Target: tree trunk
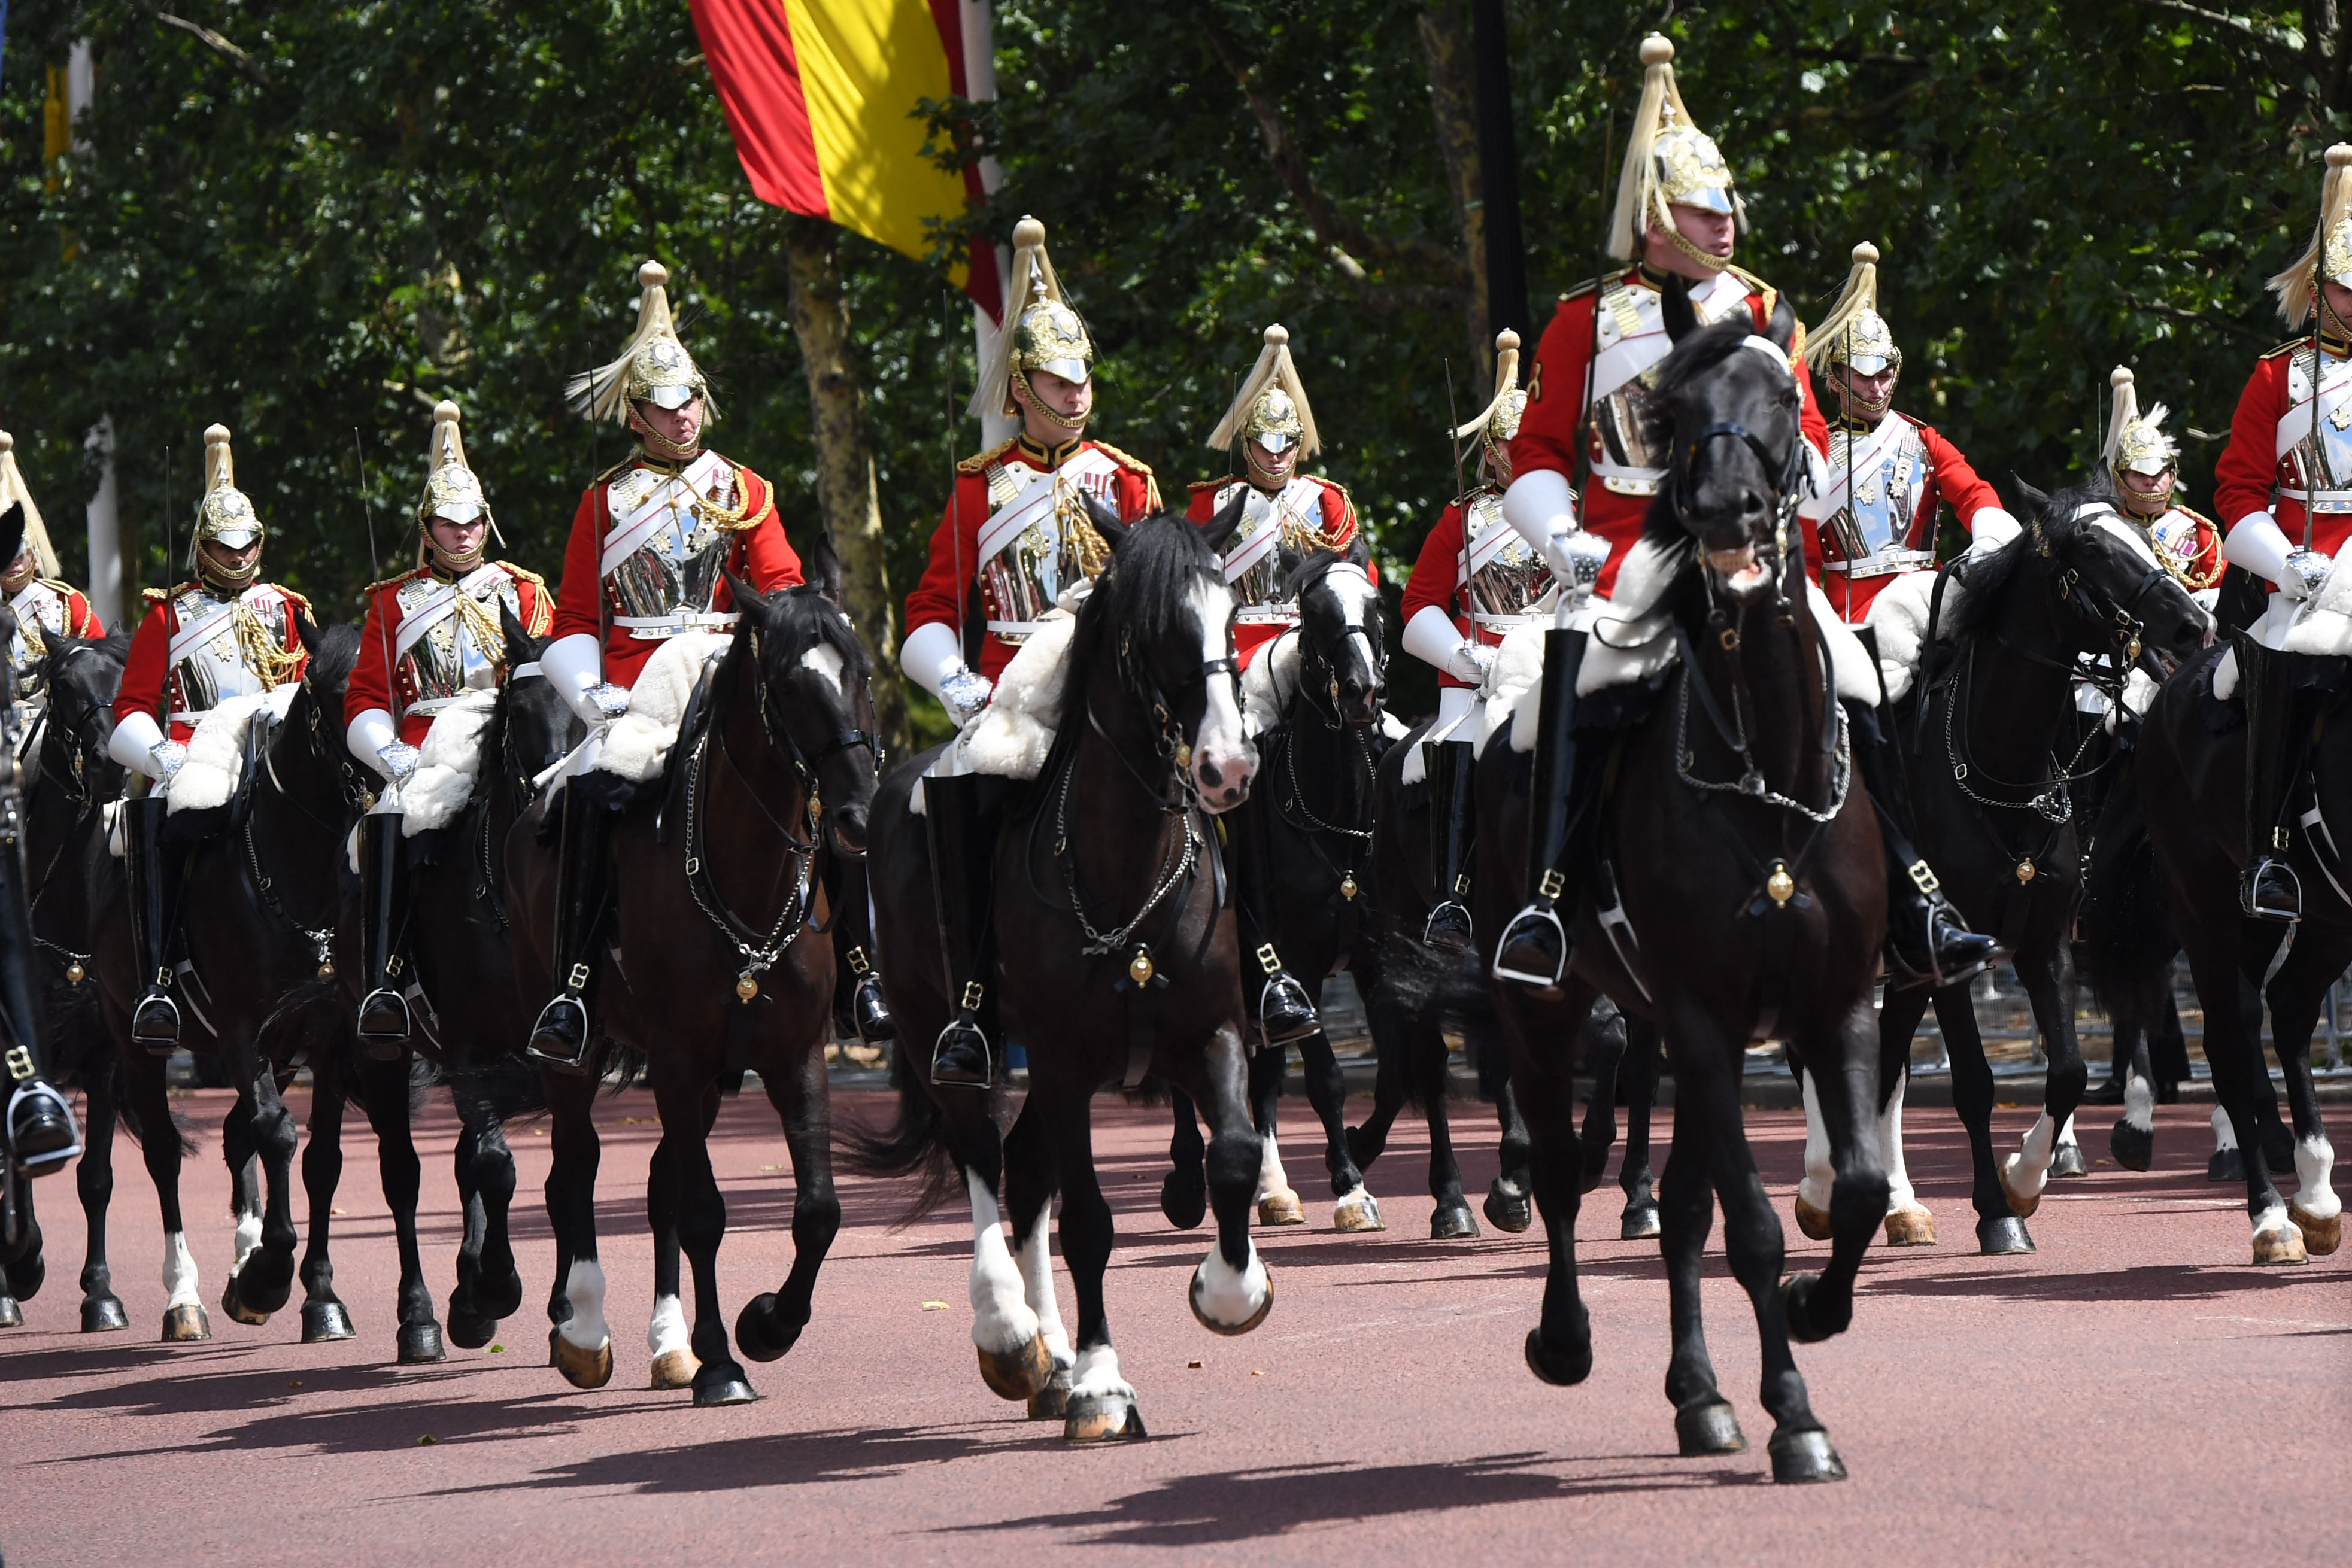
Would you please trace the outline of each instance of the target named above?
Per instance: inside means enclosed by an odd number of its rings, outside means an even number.
[[[802,354],[810,389],[817,497],[821,516],[843,566],[843,588],[847,611],[876,658],[871,688],[884,746],[896,756],[912,749],[898,652],[897,611],[887,580],[875,465],[861,383],[853,352],[838,254],[838,231],[829,222],[799,216],[784,218],[792,325]]]
[[[1492,342],[1486,329],[1489,317],[1486,247],[1475,113],[1471,74],[1471,43],[1459,0],[1442,0],[1421,10],[1417,22],[1426,60],[1436,139],[1451,190],[1472,286],[1468,308],[1467,331],[1476,372],[1469,380],[1475,392],[1488,385],[1492,372]]]

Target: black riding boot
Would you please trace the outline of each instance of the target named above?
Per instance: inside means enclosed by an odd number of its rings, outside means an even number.
[[[142,992],[134,1006],[131,1034],[153,1056],[168,1057],[180,1042],[181,1017],[172,993],[175,982],[169,952],[186,853],[184,846],[166,846],[161,841],[167,809],[166,800],[152,796],[124,800],[121,805],[132,954]]]
[[[1559,987],[1570,956],[1570,941],[1558,907],[1566,901],[1573,913],[1570,877],[1576,867],[1583,821],[1593,815],[1601,771],[1597,758],[1580,757],[1574,732],[1578,706],[1575,688],[1586,643],[1583,632],[1556,628],[1546,632],[1538,737],[1531,779],[1527,888],[1530,901],[1509,921],[1498,942],[1492,967],[1494,977],[1547,992]]]
[[[29,968],[35,946],[29,913],[21,881],[23,863],[14,853],[0,858],[0,993],[10,1017],[25,1023],[0,1054],[0,1155],[29,1176],[39,1176],[58,1170],[81,1153],[81,1139],[68,1103],[47,1078],[39,1030],[43,1014]]]
[[[379,810],[363,815],[360,821],[361,943],[371,987],[359,1004],[356,1027],[361,1045],[371,1058],[383,1061],[397,1061],[408,1045],[412,1025],[403,977],[407,965],[399,949],[408,919],[409,877],[399,813]]]
[[[1428,784],[1433,888],[1437,896],[1425,923],[1423,940],[1429,946],[1465,954],[1474,943],[1472,920],[1466,903],[1470,892],[1469,869],[1475,824],[1475,744],[1465,739],[1422,745]]]
[[[878,971],[873,967],[867,950],[862,944],[846,948],[844,960],[856,978],[851,1005],[853,1024],[860,1039],[869,1045],[877,1045],[897,1040],[898,1032]]]
[[[2249,917],[2292,923],[2301,918],[2299,880],[2288,862],[2289,836],[2283,821],[2305,725],[2298,724],[2291,657],[2263,646],[2251,636],[2241,635],[2234,644],[2246,711],[2246,783],[2244,821],[2247,857],[2240,889],[2242,912]]]
[[[527,1056],[558,1071],[577,1075],[587,1074],[590,1024],[585,993],[596,971],[596,946],[601,938],[609,899],[612,813],[593,802],[576,783],[564,789],[552,956],[556,993],[539,1016],[527,1048]]]
[[[985,977],[993,974],[993,864],[999,828],[995,782],[978,775],[926,778],[924,805],[943,956],[953,1013],[936,1039],[930,1066],[931,1082],[985,1088],[993,1081],[991,1040],[983,1020],[993,1017],[993,999]]]
[[[1276,1049],[1316,1034],[1322,1025],[1307,987],[1284,967],[1276,945],[1275,871],[1265,814],[1271,804],[1248,805],[1227,815],[1228,843],[1234,852],[1234,881],[1244,927],[1244,945],[1250,949],[1244,968],[1255,967],[1256,975],[1244,974],[1244,997],[1255,987],[1255,1019],[1265,1044]]]
[[[1887,862],[1885,950],[1891,984],[1900,988],[1921,985],[1938,988],[1971,979],[1996,960],[2000,949],[1997,939],[1969,930],[1962,916],[1942,891],[1936,874],[1913,846],[1910,803],[1905,776],[1883,729],[1892,716],[1848,706],[1852,756],[1875,807]]]

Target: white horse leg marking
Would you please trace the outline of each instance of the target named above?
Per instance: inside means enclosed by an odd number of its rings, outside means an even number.
[[[2155,1097],[2152,1084],[2148,1079],[2135,1072],[2127,1078],[2125,1093],[2125,1122],[2140,1133],[2152,1134]]]
[[[974,1314],[972,1338],[979,1350],[1002,1355],[1029,1343],[1041,1332],[1038,1315],[1025,1301],[1022,1273],[1013,1262],[1002,1225],[995,1193],[974,1173],[967,1170],[967,1186],[973,1216],[974,1239],[969,1293]]]
[[[2046,1111],[2039,1114],[2024,1136],[2019,1152],[2007,1157],[2001,1167],[2002,1180],[2012,1194],[2021,1198],[2037,1198],[2046,1186],[2055,1150],[2056,1125]]]
[[[690,1351],[690,1331],[684,1313],[680,1298],[676,1295],[658,1295],[650,1316],[646,1339],[650,1353],[656,1360],[666,1354],[681,1351]]]
[[[200,1305],[198,1271],[183,1231],[172,1231],[165,1236],[162,1281],[167,1293],[166,1312],[177,1307]]]
[[[2238,1146],[2233,1125],[2224,1107],[2217,1103],[2211,1113],[2210,1120],[2214,1136],[2216,1152],[2235,1150]]]
[[[2055,1142],[2057,1147],[2074,1146],[2079,1148],[2074,1130],[2074,1116],[2072,1113],[2059,1129]]]
[[[1124,1378],[1115,1349],[1107,1343],[1087,1348],[1076,1356],[1070,1392],[1072,1399],[1113,1396],[1131,1401],[1135,1392]]]
[[[609,1329],[604,1314],[606,1283],[600,1263],[592,1258],[574,1260],[566,1279],[565,1294],[572,1312],[557,1330],[562,1339],[576,1349],[591,1352],[602,1350],[610,1343]]]
[[[1891,1185],[1887,1211],[1891,1214],[1918,1207],[1915,1190],[1908,1179],[1904,1153],[1902,1119],[1907,1073],[1898,1079],[1892,1097],[1878,1119],[1878,1131],[1883,1160]]]
[[[2332,1145],[2323,1133],[2297,1142],[2294,1157],[2299,1187],[2294,1205],[2312,1218],[2325,1221],[2342,1213],[2342,1201],[2331,1186],[2333,1157]]]
[[[1059,1312],[1050,1249],[1049,1228],[1052,1218],[1049,1206],[1038,1214],[1027,1241],[1020,1249],[1018,1258],[1025,1303],[1036,1316],[1040,1333],[1057,1369],[1070,1369],[1074,1361],[1073,1351]]]
[[[236,1228],[234,1260],[229,1270],[230,1278],[237,1278],[251,1254],[259,1247],[262,1232],[262,1218],[258,1213],[247,1213],[238,1217]]]
[[[1216,1323],[1234,1329],[1250,1322],[1266,1303],[1270,1293],[1270,1280],[1253,1242],[1245,1242],[1249,1249],[1246,1265],[1238,1270],[1225,1261],[1220,1248],[1213,1244],[1207,1257],[1196,1270],[1192,1286],[1194,1299],[1201,1312]]]
[[[1829,1210],[1834,1176],[1825,1124],[1820,1106],[1811,1073],[1808,1071],[1800,1073],[1806,1124],[1806,1137],[1803,1158],[1804,1173],[1798,1188],[1798,1197],[1809,1207],[1825,1213]]]
[[[1261,1136],[1261,1170],[1257,1188],[1252,1202],[1261,1200],[1272,1194],[1291,1191],[1279,1154],[1276,1136],[1270,1134]]]

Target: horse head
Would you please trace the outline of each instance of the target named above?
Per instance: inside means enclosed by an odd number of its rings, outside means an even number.
[[[1285,595],[1297,604],[1300,619],[1301,690],[1327,700],[1337,721],[1347,725],[1366,726],[1378,722],[1385,695],[1385,643],[1379,596],[1369,572],[1369,549],[1360,535],[1346,552],[1320,549],[1301,553],[1284,548],[1280,565]]]
[[[1792,306],[1783,296],[1760,333],[1745,310],[1702,328],[1681,280],[1670,279],[1662,298],[1665,327],[1675,346],[1664,362],[1644,413],[1653,447],[1668,453],[1667,472],[1648,527],[1668,543],[1693,540],[1717,584],[1736,599],[1746,601],[1766,591],[1798,551],[1792,528],[1799,486],[1807,471],[1801,423],[1802,397],[1788,356],[1796,321]]]
[[[111,799],[120,789],[121,768],[107,753],[113,727],[112,707],[131,640],[127,632],[118,632],[103,639],[87,640],[65,636],[54,637],[36,667],[37,686],[47,695],[47,729],[40,765],[44,777],[61,776],[76,798]]]
[[[765,731],[780,750],[795,762],[824,804],[823,812],[834,847],[846,856],[865,853],[869,811],[878,779],[877,726],[869,684],[871,659],[845,612],[815,584],[762,594],[730,575],[733,603],[743,617],[739,635],[750,639]]]
[[[541,672],[538,661],[551,639],[533,637],[502,600],[500,610],[508,678],[500,698],[498,742],[503,775],[517,787],[519,799],[526,804],[532,792],[532,780],[567,755],[583,736],[585,727]]]
[[[271,772],[291,794],[339,792],[344,806],[354,807],[373,779],[363,778],[344,740],[344,698],[362,640],[360,627],[338,622],[321,629],[305,614],[299,619],[299,642],[309,654],[299,692],[269,745]]]
[[[2049,627],[2058,653],[2110,656],[2119,673],[2152,653],[2165,675],[2210,641],[2211,620],[2159,559],[2142,529],[2119,515],[2105,476],[2090,484],[2047,495],[2018,480],[2031,520],[2023,534],[1969,570],[1963,580],[1971,596],[2008,580],[2042,584],[2047,593],[2036,597],[2044,612],[2025,612]]]
[[[1233,633],[1235,602],[1216,554],[1200,529],[1173,511],[1128,524],[1089,493],[1083,497],[1093,526],[1111,551],[1080,612],[1062,722],[1064,730],[1087,724],[1087,686],[1075,673],[1108,648],[1125,688],[1159,728],[1161,749],[1186,776],[1202,806],[1212,813],[1229,810],[1245,800],[1257,766],[1256,750],[1243,728]]]

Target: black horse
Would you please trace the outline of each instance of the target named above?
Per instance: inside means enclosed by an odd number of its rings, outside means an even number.
[[[100,809],[120,789],[121,768],[107,756],[114,698],[130,638],[121,632],[101,641],[54,636],[35,666],[34,682],[45,700],[30,732],[20,739],[25,812],[23,837],[30,914],[38,956],[33,967],[43,1002],[44,1036],[58,1086],[82,1090],[84,1151],[75,1173],[88,1235],[81,1284],[81,1331],[105,1332],[128,1326],[122,1303],[112,1289],[106,1244],[106,1219],[112,1191],[112,1143],[121,1111],[116,1046],[100,1009],[99,987],[87,983],[92,965],[88,883],[81,872],[89,845],[103,833]],[[38,1288],[37,1250],[10,1267],[0,1297],[0,1327],[23,1322],[11,1296],[27,1298]],[[22,1191],[29,1215],[33,1189]],[[167,1124],[160,1135],[178,1137]]]
[[[166,832],[194,836],[176,920],[183,936],[184,1043],[200,1054],[217,1054],[239,1096],[223,1128],[223,1155],[233,1179],[238,1240],[221,1303],[236,1321],[258,1325],[287,1302],[295,1278],[297,1239],[290,1202],[297,1135],[292,1115],[279,1095],[299,1062],[263,1055],[259,1032],[281,998],[296,988],[331,975],[342,841],[358,766],[343,748],[342,696],[358,648],[358,628],[340,625],[321,630],[304,621],[300,634],[310,660],[284,722],[264,728],[257,716],[236,799]],[[107,1024],[116,1041],[127,1107],[150,1132],[142,1146],[163,1209],[167,1300],[162,1337],[168,1342],[205,1339],[211,1334],[178,1198],[181,1140],[163,1133],[172,1124],[162,1061],[130,1036],[130,1013],[145,983],[133,970],[123,865],[99,835],[83,856],[92,904],[91,948]]]
[[[1262,1155],[1247,1102],[1240,956],[1209,817],[1241,803],[1257,766],[1242,726],[1233,654],[1234,601],[1209,542],[1180,516],[1166,513],[1127,527],[1097,505],[1089,510],[1111,553],[1076,620],[1054,743],[1040,776],[1008,806],[993,860],[993,921],[1022,939],[1002,944],[998,982],[1004,1037],[1027,1048],[1031,1087],[1008,1134],[999,1134],[1006,1091],[932,1086],[920,1064],[901,1060],[900,1121],[889,1134],[859,1137],[855,1157],[865,1170],[928,1173],[919,1207],[932,1207],[961,1186],[973,1209],[973,1337],[984,1382],[1040,1416],[1061,1416],[1071,1441],[1143,1436],[1143,1424],[1110,1341],[1102,1288],[1114,1230],[1091,1155],[1090,1103],[1100,1088],[1159,1077],[1204,1109],[1212,1130],[1204,1161],[1218,1239],[1189,1288],[1193,1314],[1216,1333],[1253,1330],[1272,1308],[1272,1284],[1248,1233]],[[950,1015],[927,835],[911,798],[939,755],[930,751],[892,771],[877,804],[873,879],[892,1006],[908,1040],[933,1039]],[[1075,1354],[1061,1326],[1045,1222],[1057,1185],[1062,1194],[1061,1239],[1079,1305]],[[999,1225],[999,1177],[1014,1228],[1012,1250]]]
[[[647,1060],[663,1125],[646,1193],[657,1258],[652,1345],[659,1385],[689,1380],[697,1406],[743,1403],[757,1397],[730,1352],[715,1270],[727,1215],[705,1144],[722,1094],[755,1070],[782,1123],[794,1171],[794,1263],[786,1282],[748,1302],[735,1323],[734,1346],[757,1362],[781,1358],[808,1323],[816,1275],[840,1223],[833,1180],[825,1057],[836,973],[822,859],[863,854],[875,782],[868,656],[840,606],[817,585],[764,594],[730,581],[740,619],[719,657],[705,670],[657,784],[627,801],[613,833],[613,948],[598,984],[597,1019],[605,1037]],[[547,1199],[559,1249],[550,1347],[554,1365],[577,1387],[603,1386],[614,1366],[595,1237],[594,1185],[599,1148],[591,1112],[596,1077],[542,1071],[553,1119]],[[522,815],[506,839],[517,969],[526,998],[549,994],[555,856],[541,841],[551,806],[543,798]],[[690,1335],[679,1297],[678,1247],[692,1264],[696,1299]],[[587,772],[564,788],[605,789],[611,776]]]
[[[1292,973],[1318,978],[1348,969],[1367,999],[1382,991],[1378,917],[1380,897],[1373,862],[1373,784],[1384,684],[1384,633],[1366,544],[1360,538],[1348,552],[1283,553],[1284,595],[1299,607],[1300,627],[1260,650],[1248,684],[1267,695],[1276,719],[1256,736],[1263,773],[1260,788],[1219,824],[1231,849],[1253,842],[1267,863],[1257,873],[1266,910],[1259,916]],[[1328,1036],[1319,1031],[1298,1042],[1308,1098],[1324,1127],[1336,1230],[1362,1231],[1384,1228],[1375,1198],[1366,1190],[1345,1131],[1345,1083]],[[1304,1224],[1305,1213],[1280,1162],[1276,1117],[1288,1051],[1261,1047],[1250,1059],[1249,1093],[1263,1160],[1255,1202],[1261,1224]],[[1162,1212],[1181,1229],[1200,1225],[1208,1206],[1202,1142],[1192,1101],[1176,1090],[1171,1171],[1162,1186]]]
[[[2209,618],[2156,558],[2140,529],[2116,515],[2105,480],[2049,495],[2023,486],[2029,527],[2000,550],[1948,565],[1936,589],[1915,683],[1893,709],[1896,748],[1912,798],[1920,850],[1957,904],[2000,938],[2029,997],[2049,1060],[2043,1110],[2017,1152],[1996,1163],[1990,1126],[1995,1085],[1967,988],[1889,989],[1881,1016],[1882,1155],[1895,1177],[1885,1224],[1890,1243],[1933,1242],[1932,1219],[1902,1177],[1901,1101],[1916,1026],[1932,999],[1951,1060],[1954,1105],[1970,1137],[1979,1246],[1994,1256],[2034,1249],[2024,1221],[2036,1208],[2088,1078],[2074,1032],[2075,984],[2072,942],[2083,877],[2075,790],[2096,781],[2101,731],[2077,713],[2076,685],[2087,675],[2104,684],[2115,702],[2134,666],[2189,658],[2206,641]],[[1812,1137],[1796,1206],[1801,1228],[1817,1239],[1829,1233],[1822,1204],[1829,1176]]]
[[[1578,1028],[1596,991],[1659,1023],[1676,1088],[1672,1152],[1658,1186],[1675,1341],[1666,1385],[1684,1453],[1731,1452],[1745,1445],[1706,1354],[1700,1323],[1700,1258],[1717,1194],[1726,1208],[1727,1257],[1759,1321],[1776,1480],[1837,1479],[1844,1469],[1808,1400],[1789,1344],[1829,1337],[1850,1324],[1855,1273],[1886,1203],[1874,1127],[1878,1052],[1871,995],[1884,933],[1886,862],[1868,797],[1853,769],[1825,631],[1815,624],[1797,535],[1801,395],[1786,356],[1795,315],[1784,298],[1762,335],[1742,315],[1701,329],[1682,289],[1670,286],[1664,301],[1673,349],[1652,395],[1653,445],[1674,458],[1641,547],[1656,554],[1664,587],[1648,611],[1677,650],[1651,704],[1611,734],[1582,730],[1575,744],[1608,746],[1610,788],[1599,809],[1595,868],[1576,870],[1572,964],[1555,1001],[1496,982],[1514,1076],[1534,1142],[1533,1174],[1551,1256],[1541,1321],[1526,1341],[1529,1368],[1554,1385],[1580,1383],[1592,1365],[1590,1321],[1577,1291],[1573,1237],[1581,1178],[1572,1077]],[[1783,1239],[1742,1128],[1738,1087],[1747,1045],[1769,1035],[1820,1081],[1835,1166],[1833,1257],[1826,1270],[1782,1281]],[[1498,735],[1477,770],[1479,870],[1474,887],[1476,928],[1498,933],[1523,901],[1532,771]],[[1537,688],[1547,721],[1566,714],[1559,694]],[[1639,702],[1644,684],[1615,692],[1619,703]]]

